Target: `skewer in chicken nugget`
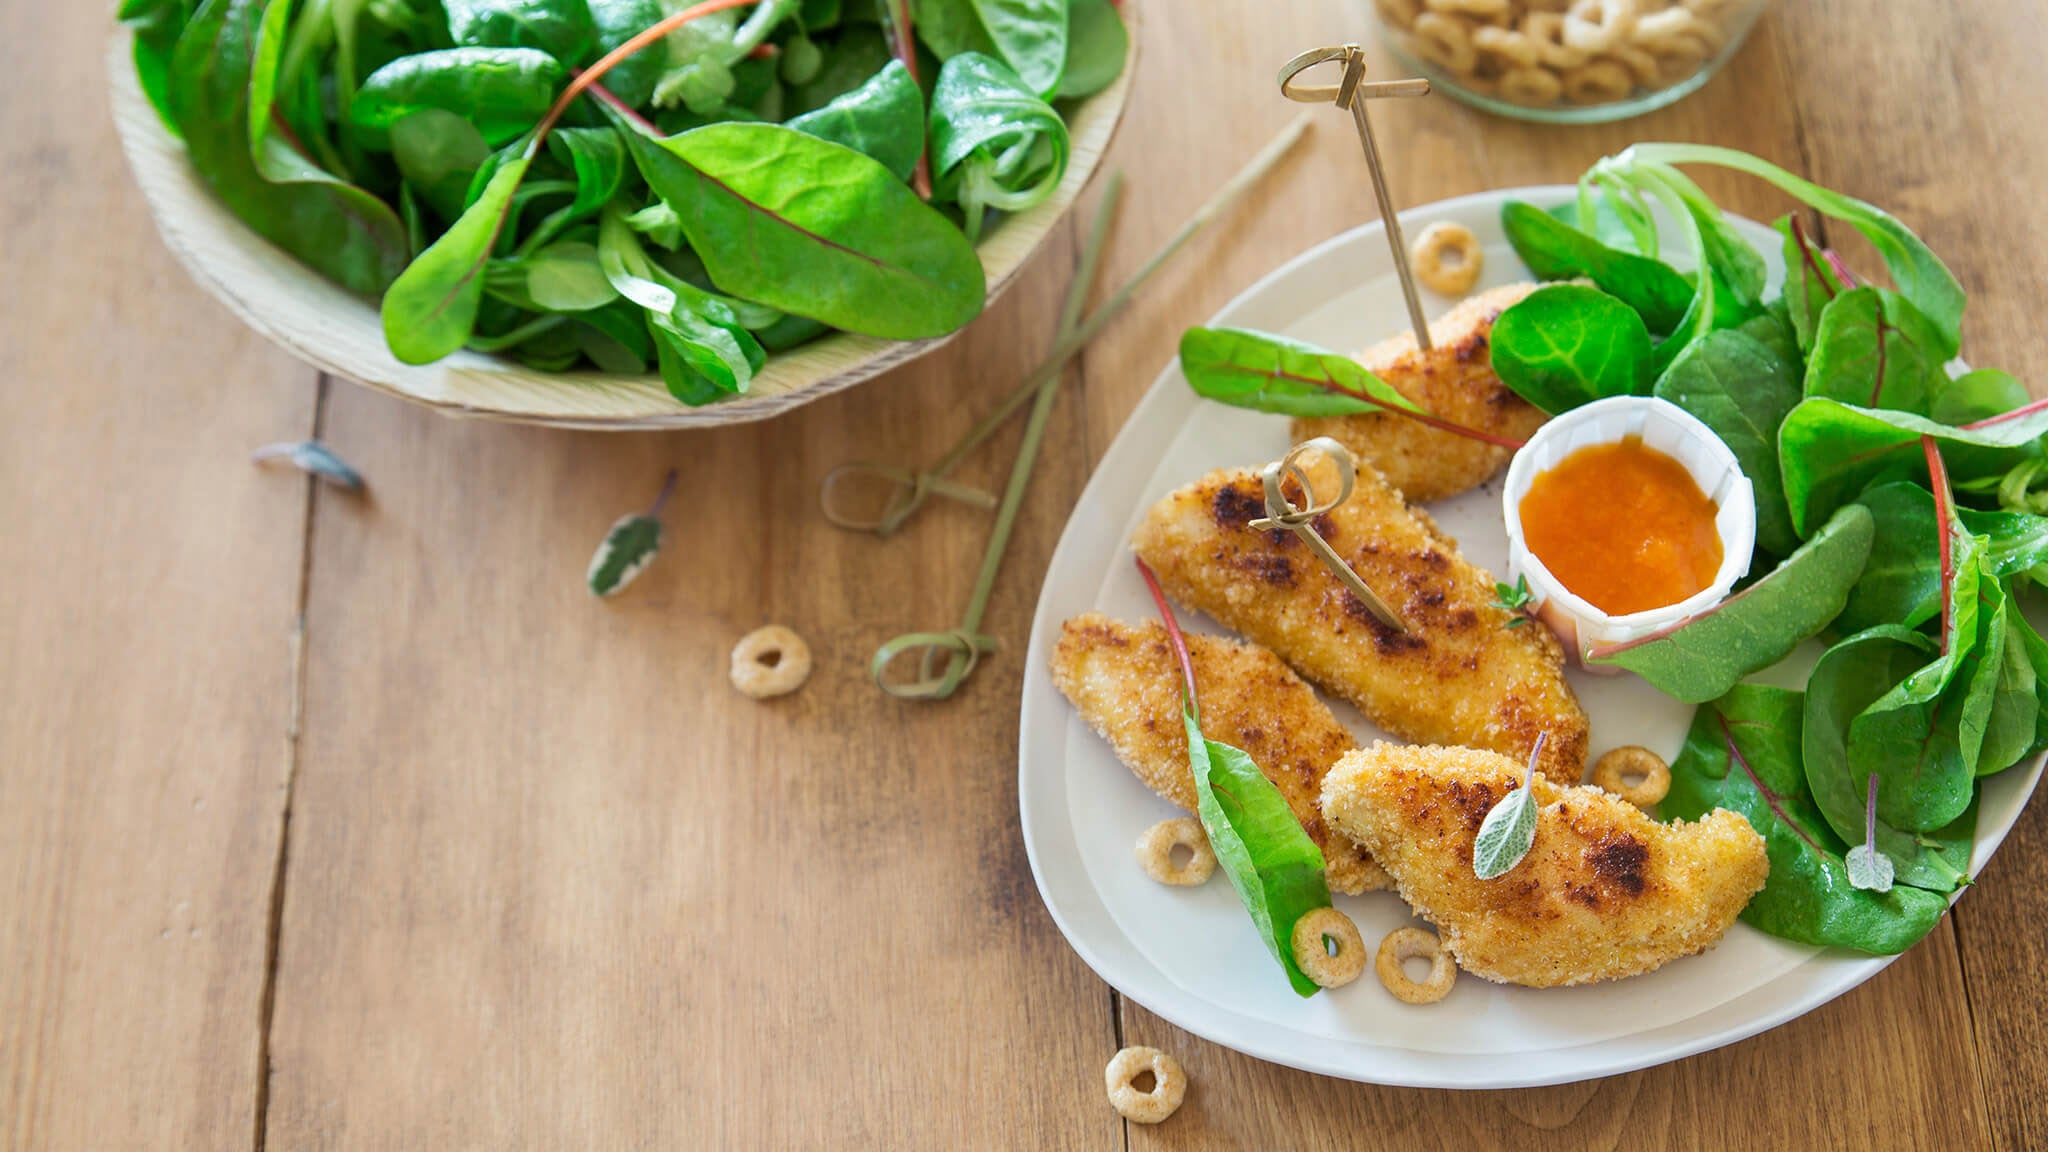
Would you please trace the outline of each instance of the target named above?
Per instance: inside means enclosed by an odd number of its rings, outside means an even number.
[[[1250,527],[1266,511],[1260,477],[1250,469],[1220,470],[1164,498],[1150,510],[1133,542],[1173,599],[1201,610],[1252,641],[1271,650],[1310,681],[1356,704],[1378,727],[1407,742],[1477,747],[1525,758],[1548,732],[1537,768],[1561,784],[1580,780],[1588,745],[1588,722],[1563,674],[1563,651],[1550,631],[1499,606],[1494,578],[1466,561],[1426,515],[1411,510],[1371,467],[1361,465],[1352,497],[1314,521],[1315,529],[1402,618],[1405,632],[1385,625],[1290,532]]]
[[[1492,370],[1490,336],[1497,316],[1537,287],[1526,282],[1492,289],[1469,298],[1430,325],[1434,348],[1420,350],[1411,330],[1366,350],[1358,359],[1396,391],[1445,421],[1515,441],[1529,439],[1548,417],[1511,391]],[[1297,419],[1292,424],[1296,443],[1324,435],[1334,438],[1372,466],[1412,503],[1427,503],[1464,493],[1500,472],[1513,452],[1510,448],[1434,428],[1395,413],[1373,413]]]

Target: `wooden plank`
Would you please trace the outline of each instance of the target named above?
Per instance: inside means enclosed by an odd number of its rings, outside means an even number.
[[[1809,1131],[1830,1147],[1849,1131],[1981,1140],[1984,1125],[1973,1082],[1974,1053],[1957,1039],[1967,1009],[1952,936],[1945,928],[1886,977],[1798,1027],[1662,1070],[1590,1085],[1521,1093],[1453,1094],[1362,1088],[1294,1073],[1198,1042],[1126,1002],[1122,1020],[1128,1043],[1164,1035],[1198,1081],[1192,1113],[1157,1129],[1130,1127],[1131,1147],[1349,1147],[1366,1133],[1427,1147],[1735,1146],[1782,1147]],[[1523,125],[1486,117],[1442,99],[1376,106],[1375,118],[1402,206],[1502,186],[1571,182],[1596,159],[1641,139],[1697,140],[1741,147],[1798,170],[1803,165],[1794,107],[1785,87],[1787,34],[1776,18],[1767,19],[1729,68],[1689,101],[1632,122],[1575,128]],[[1263,197],[1261,217],[1233,226],[1234,240],[1201,257],[1205,271],[1143,302],[1090,359],[1090,446],[1098,454],[1172,353],[1182,329],[1301,248],[1376,215],[1354,140],[1340,118],[1320,124],[1313,151]],[[1188,75],[1218,77],[1216,97],[1192,115],[1181,105],[1191,91],[1141,87],[1126,131],[1184,167],[1223,170],[1287,115],[1265,76],[1298,50],[1343,38],[1345,4],[1260,9],[1200,22],[1172,22],[1170,52]],[[1766,220],[1786,211],[1786,200],[1752,180],[1700,171],[1701,182],[1727,207]],[[1913,1085],[1909,1091],[1871,1093],[1852,1116],[1812,1108],[1844,1079]],[[1194,199],[1214,172],[1165,192]],[[1163,233],[1177,217],[1167,211],[1149,225]],[[1941,1116],[1922,1116],[1931,1098],[1945,1101]],[[1849,100],[1857,86],[1837,84],[1834,99]],[[1827,1058],[1811,1060],[1807,1050],[1826,1040]],[[1126,152],[1120,162],[1142,170],[1144,161]],[[1756,1091],[1784,1079],[1788,1091]],[[1361,346],[1384,334],[1360,333]]]
[[[1014,744],[1023,639],[1053,540],[1084,479],[1076,399],[1062,402],[987,625],[1006,644],[948,704],[889,702],[868,681],[869,654],[895,631],[952,627],[969,591],[989,516],[940,504],[889,543],[833,530],[815,511],[819,480],[843,460],[932,455],[968,426],[1046,346],[1074,256],[1071,230],[956,347],[903,372],[763,427],[644,437],[554,433],[452,422],[349,388],[332,397],[329,438],[371,478],[371,502],[321,499],[309,610],[308,710],[278,977],[270,1147],[412,1148],[447,1142],[489,1148],[954,1147],[971,1133],[998,1130],[1019,1147],[1103,1149],[1118,1139],[1118,1120],[1100,1101],[1099,1067],[1114,1048],[1106,992],[1063,942],[1037,898],[1015,825]],[[666,554],[616,602],[594,602],[581,583],[590,552],[615,516],[646,505],[670,465],[683,471]],[[759,705],[727,685],[728,652],[741,634],[768,621],[792,625],[814,646],[818,670],[797,696]],[[999,484],[1017,435],[1008,432],[965,478]]]
[[[1939,18],[1917,21],[1909,36],[1865,5],[1828,0],[1786,7],[1786,38],[1816,180],[1896,210],[1946,261],[1969,293],[1963,355],[1977,366],[2005,368],[2029,383],[2036,395],[2048,395],[2048,348],[2040,339],[2042,290],[2048,283],[2048,223],[2038,210],[2036,190],[2048,183],[2048,157],[2039,110],[2048,99],[2048,79],[2039,64],[2048,42],[2038,5],[2009,0],[1942,6]],[[2048,911],[2048,819],[2038,802],[2029,811],[1954,914],[1991,1128],[2001,1149],[2031,1149],[2048,1143],[2048,1107],[2038,1089],[2048,1076],[2048,1033],[2037,1008],[2048,948],[2038,929]],[[1851,245],[1859,267],[1878,268],[1861,245]],[[1828,234],[1837,244],[1850,239],[1839,225]]]
[[[104,5],[0,8],[0,66],[13,82],[0,113],[0,254],[10,287],[0,325],[0,685],[0,1146],[14,1149],[247,1148],[251,1142],[271,878],[281,822],[307,480],[247,463],[257,444],[311,433],[315,378],[210,303],[165,253],[121,159],[108,116],[101,60]]]

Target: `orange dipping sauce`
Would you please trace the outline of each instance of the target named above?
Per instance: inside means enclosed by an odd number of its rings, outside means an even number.
[[[1525,543],[1552,574],[1573,593],[1612,616],[1673,605],[1713,584],[1724,555],[1715,521],[1717,508],[1681,463],[1632,437],[1620,442],[1583,447],[1535,478],[1519,507]]]

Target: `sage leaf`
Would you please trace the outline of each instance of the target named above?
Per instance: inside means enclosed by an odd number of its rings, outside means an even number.
[[[678,473],[671,469],[652,507],[646,513],[626,516],[615,522],[593,556],[586,575],[586,582],[592,594],[601,598],[616,594],[638,577],[658,554],[662,541],[661,515],[676,486]]]
[[[1890,891],[1893,884],[1894,871],[1892,863],[1888,858],[1874,849],[1870,842],[1848,849],[1845,855],[1845,871],[1851,885],[1856,888],[1882,893]]]
[[[1488,811],[1476,835],[1473,851],[1474,874],[1481,880],[1493,879],[1511,870],[1524,859],[1533,846],[1539,810],[1533,794],[1533,773],[1548,733],[1540,733],[1531,753],[1520,786],[1509,792]]]
[[[1658,812],[1665,819],[1697,820],[1718,807],[1741,814],[1765,840],[1770,867],[1766,886],[1743,910],[1740,918],[1767,933],[1801,943],[1849,948],[1873,954],[1900,954],[1925,935],[1948,908],[1947,895],[1899,884],[1884,894],[1855,888],[1846,874],[1845,847],[1812,804],[1800,766],[1802,700],[1800,692],[1742,684],[1696,712],[1681,755],[1671,765],[1672,785]]]
[[[1294,923],[1306,912],[1331,905],[1322,852],[1303,829],[1282,794],[1244,751],[1204,737],[1193,705],[1184,708],[1184,722],[1198,801],[1198,812],[1217,860],[1251,917],[1263,942],[1282,966],[1294,991],[1306,999],[1321,989],[1301,972],[1294,958],[1291,939]]]
[[[325,445],[315,440],[272,444],[258,449],[252,454],[252,460],[259,463],[281,459],[306,473],[347,491],[361,491],[365,485],[360,474]]]
[[[1492,363],[1503,382],[1523,398],[1552,416],[1608,396],[1625,395],[1649,389],[1652,346],[1643,318],[1628,305],[1598,289],[1574,284],[1559,284],[1542,287],[1501,313],[1492,332]]]
[[[631,153],[648,185],[674,210],[685,234],[720,291],[849,331],[892,339],[923,339],[952,333],[980,313],[987,289],[982,264],[966,237],[880,163],[851,150],[774,124],[718,123],[659,141],[631,128],[624,132]]]
[[[1872,514],[1858,504],[1839,509],[1826,525],[1767,576],[1708,611],[1645,638],[1592,651],[1587,663],[1631,670],[1667,694],[1694,704],[1724,695],[1746,675],[1781,661],[1799,642],[1820,632],[1839,614],[1866,561],[1874,533]]]

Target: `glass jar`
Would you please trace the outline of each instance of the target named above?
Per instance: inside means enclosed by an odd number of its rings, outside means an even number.
[[[1397,58],[1442,91],[1476,107],[1508,117],[1556,123],[1586,123],[1623,119],[1672,103],[1702,86],[1736,51],[1770,0],[1370,0],[1382,40]]]

